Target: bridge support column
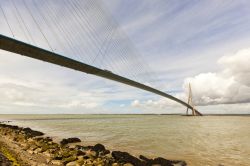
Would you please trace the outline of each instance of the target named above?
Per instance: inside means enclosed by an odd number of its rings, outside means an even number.
[[[197,116],[198,115],[194,107],[193,101],[192,98],[192,92],[191,85],[189,82],[189,89],[188,100],[188,104],[192,106],[192,116]],[[188,108],[187,106],[186,115],[188,115],[189,106]]]

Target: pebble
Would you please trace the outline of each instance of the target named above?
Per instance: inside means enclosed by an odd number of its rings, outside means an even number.
[[[66,166],[80,166],[80,165],[78,162],[74,161],[73,161],[68,163],[67,162]]]
[[[60,160],[53,160],[52,159],[51,164],[56,165],[63,165],[62,161]]]
[[[129,163],[127,163],[122,166],[133,166],[133,164]]]
[[[33,154],[35,152],[32,150],[28,150],[26,151],[30,154]]]

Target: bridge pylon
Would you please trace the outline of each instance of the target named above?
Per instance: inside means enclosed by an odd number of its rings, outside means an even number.
[[[191,111],[192,109],[192,116],[201,116],[201,112],[200,114],[197,110],[195,110],[193,101],[192,92],[191,85],[189,82],[189,86],[188,89],[189,87],[188,98],[188,104],[192,107]],[[188,115],[189,107],[187,107],[186,114],[187,115]]]

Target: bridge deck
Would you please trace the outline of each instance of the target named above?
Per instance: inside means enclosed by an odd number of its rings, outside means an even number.
[[[127,78],[118,75],[113,73],[106,70],[103,70],[87,64],[77,61],[61,55],[29,44],[1,35],[0,36],[0,49],[1,49],[18,54],[29,57],[47,62],[65,67],[79,71],[89,74],[91,74],[115,81],[135,87],[141,89],[157,94],[177,102],[191,109],[192,109],[192,106],[185,102],[173,96],[146,85],[137,82]],[[202,115],[201,113],[196,110],[195,111],[197,115]]]

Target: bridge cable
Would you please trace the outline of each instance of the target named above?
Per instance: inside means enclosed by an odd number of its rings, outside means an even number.
[[[64,27],[67,25],[61,25],[59,21],[55,19],[57,16],[55,14],[55,10],[49,7],[54,6],[52,5],[47,5],[47,3],[45,3],[43,4],[47,6],[43,6],[46,7],[47,11],[49,14],[48,13],[49,18],[53,23],[57,22],[57,30],[59,30],[61,35],[64,39],[64,41],[68,41],[66,42],[70,50],[71,50],[76,53],[72,55],[80,57],[78,58],[82,58],[79,56],[79,48],[77,47],[74,48],[74,45],[70,38],[69,39],[68,34],[64,29]],[[64,10],[60,13],[65,13],[65,10],[61,9],[62,10]],[[54,19],[53,14],[55,17]]]
[[[123,63],[125,59],[128,59],[123,56],[126,55],[122,53],[124,50],[123,48],[122,50],[120,49],[119,48],[120,52],[119,50],[120,53],[116,53],[116,55],[121,55],[119,59],[121,59],[122,64]],[[108,21],[109,25],[114,25],[112,26],[116,28],[114,29],[119,29],[117,27],[119,26],[115,26],[113,21],[109,21],[111,20],[110,17],[106,17],[107,20],[108,18],[109,23]],[[101,9],[102,11],[101,10],[102,15],[106,15],[108,14],[104,13],[102,9],[98,3],[94,4],[96,7],[98,5],[99,12]],[[112,50],[117,50],[116,47],[117,49],[117,45],[121,45],[121,43],[118,43],[116,39],[115,43],[117,44],[113,45],[112,49],[113,48]],[[133,69],[132,71],[134,72],[137,71]]]
[[[76,20],[76,17],[72,17],[72,20],[70,21],[74,21],[77,23],[74,25],[79,25],[79,20]],[[93,41],[91,41],[94,46],[97,47],[98,47],[95,42],[94,44]],[[83,38],[81,34],[80,33],[79,36],[82,40]],[[81,28],[85,30],[83,31],[87,32],[85,29],[85,27],[83,27]],[[65,9],[66,11],[70,9],[68,8]],[[71,12],[71,16],[73,14],[72,10]],[[69,30],[68,32],[72,33]],[[74,35],[76,32],[74,32],[73,33]],[[75,13],[74,16],[76,16]],[[87,34],[89,35],[90,34],[86,33]],[[93,54],[95,52],[94,50]],[[77,32],[78,33],[79,33],[79,31]],[[88,36],[90,37],[92,36]],[[85,39],[86,41],[86,38]]]
[[[38,6],[37,2],[33,3],[38,10],[43,21],[51,32],[62,47],[64,47],[60,40],[64,38],[68,47],[71,51],[73,56],[77,56],[82,60],[82,53],[92,52],[87,56],[83,57],[88,58],[92,65],[99,65],[95,63],[98,59],[98,64],[104,67],[114,68],[110,71],[114,71],[124,76],[128,74],[136,80],[138,80],[138,76],[146,80],[151,79],[152,74],[149,74],[147,63],[142,63],[143,59],[134,47],[134,44],[129,39],[119,26],[113,17],[102,8],[102,4],[95,1],[87,1],[84,8],[80,7],[82,3],[78,0],[73,2],[67,3],[61,7],[59,9],[61,17],[66,18],[66,16],[72,16],[70,20],[64,19],[60,20],[56,20],[56,13],[58,10],[54,9],[47,10],[48,13],[45,17]],[[30,9],[28,9],[26,2],[25,5],[44,38],[53,51],[52,46],[48,41],[45,34],[40,27],[39,23],[31,13]],[[98,33],[97,28],[93,26],[93,22],[103,25],[103,34]],[[73,37],[77,37],[77,43],[83,44],[87,42],[84,47],[76,47]],[[53,3],[55,2],[47,1],[42,5],[48,8],[55,6],[56,5],[47,5],[47,2]],[[73,28],[68,28],[69,24],[77,26]],[[96,12],[89,13],[90,8]],[[56,32],[60,32],[61,39]],[[28,28],[25,26],[27,31],[29,32]],[[84,35],[82,34],[82,30],[84,30]],[[83,37],[87,34],[87,38]],[[56,26],[56,29],[52,28]],[[109,59],[105,59],[106,56]]]
[[[33,1],[34,7],[35,5],[36,10],[41,16],[44,22],[48,27],[48,28],[55,37],[57,42],[58,42],[62,49],[63,47],[64,49],[64,46],[61,41],[58,35],[55,31],[51,24],[50,23],[46,18],[44,14],[42,13],[44,12],[41,12],[39,7],[38,6],[36,1]]]
[[[19,19],[20,16],[18,12],[17,11],[16,5],[14,4],[13,0],[11,0],[12,5],[14,6],[15,10],[14,14],[19,26],[21,30],[22,32],[23,30],[23,33],[28,42],[30,43],[29,39],[26,33],[26,32],[21,24],[20,19],[19,21],[20,17]]]
[[[139,69],[138,72],[141,72],[140,68],[141,69],[146,67],[144,67],[144,65],[143,66],[141,66],[142,63],[139,63]],[[118,27],[118,23],[116,23],[116,20],[114,18],[112,19],[113,23],[115,22]],[[125,50],[126,51],[125,54],[130,54],[130,53],[128,53],[128,49]],[[129,40],[129,38],[128,37],[123,37]],[[137,59],[139,56],[133,57]],[[129,43],[131,44],[131,42],[126,42],[128,44]],[[128,48],[132,48],[128,46]],[[135,52],[131,50],[132,52]],[[138,62],[139,60],[136,60]],[[136,50],[135,48],[134,50]],[[124,36],[124,33],[123,36]],[[132,45],[133,46],[133,44]],[[123,50],[124,51],[124,49]],[[120,31],[121,32],[121,31]],[[122,34],[121,34],[122,35]],[[125,35],[126,36],[126,35]]]
[[[83,19],[80,20],[85,20],[85,21],[87,24],[88,25],[87,28],[90,32],[93,32],[91,33],[93,37],[92,39],[97,41],[99,44],[100,40],[100,39],[93,29],[93,27],[92,27],[87,19],[88,19],[87,16],[82,16],[85,15],[84,9],[83,8],[82,13],[80,10],[80,14],[77,15]],[[80,9],[76,9],[76,8],[73,10],[78,10]],[[98,49],[99,47],[100,46],[95,47]],[[92,61],[91,65],[93,63],[93,59]]]
[[[25,1],[26,0],[22,0],[24,4],[24,5],[26,8],[28,12],[37,26],[42,35],[50,48],[53,53],[54,51],[48,40],[42,31],[41,27],[39,25],[34,17],[31,12]]]
[[[15,37],[11,27],[6,16],[4,11],[0,3],[0,7],[2,12],[4,16],[4,18],[6,22],[8,25],[10,31],[13,37]]]
[[[86,26],[83,26],[81,21],[79,21],[79,25],[83,28],[87,27],[87,29],[89,29],[90,34],[92,37],[94,43],[95,41],[95,45],[97,49],[97,52],[96,54],[98,55],[98,53],[102,53],[101,54],[103,53],[99,51],[98,50],[103,49],[101,48],[102,46],[101,42],[102,43],[103,43],[98,36],[99,35],[95,33],[94,29],[91,25],[87,18],[85,16],[85,18],[83,17],[83,20],[85,20]],[[83,11],[84,14],[84,10],[80,10],[78,7],[78,5],[77,5],[72,2],[71,5],[76,14],[79,18],[82,18],[81,15]],[[92,65],[94,60],[91,63]]]
[[[68,8],[67,8],[68,10],[72,9],[74,12],[71,11],[71,13],[73,17],[72,17],[75,22],[75,24],[79,26],[79,27],[85,31],[85,33],[88,37],[88,42],[92,48],[91,52],[94,54],[96,54],[98,51],[100,43],[98,42],[97,38],[94,37],[98,36],[92,33],[88,33],[93,31],[91,30],[93,29],[91,29],[87,26],[85,26],[83,25],[81,20],[83,20],[86,18],[80,18],[79,14],[72,4],[68,4]],[[83,41],[87,40],[86,39],[80,32],[81,31],[78,31],[79,35],[78,35],[80,40]],[[93,60],[92,57],[91,58],[90,63]],[[84,50],[80,49],[81,52]],[[94,65],[93,63],[92,65]],[[91,47],[90,48],[91,50]],[[90,58],[90,55],[89,56]]]

